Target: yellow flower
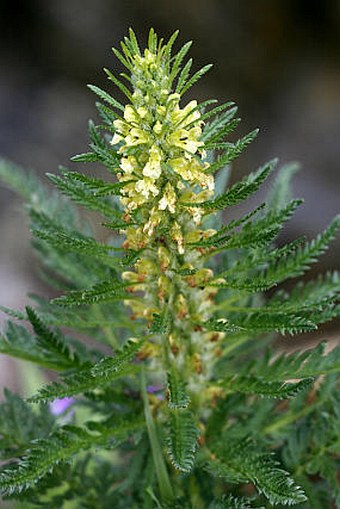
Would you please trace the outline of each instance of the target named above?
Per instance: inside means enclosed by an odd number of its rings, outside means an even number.
[[[185,119],[186,125],[190,124],[195,121],[199,121],[201,115],[197,108],[197,100],[192,100],[181,110],[177,104],[171,114],[171,119],[173,123],[177,125],[181,123]]]
[[[179,224],[175,221],[172,227],[170,232],[172,240],[174,240],[174,242],[176,242],[179,254],[184,254],[184,240],[181,229]]]
[[[151,193],[153,196],[157,196],[159,194],[159,190],[154,184],[154,180],[151,178],[146,177],[142,180],[138,181],[135,186],[135,190],[148,200],[149,197]]]
[[[126,145],[120,149],[121,153],[125,148],[136,146],[138,145],[147,143],[149,141],[149,137],[147,133],[141,129],[139,128],[132,128],[127,136],[125,137],[125,141]]]
[[[156,134],[160,134],[162,130],[162,125],[160,121],[158,120],[157,120],[153,128],[153,130]]]
[[[154,207],[150,210],[150,215],[148,220],[145,224],[143,228],[143,232],[151,236],[153,233],[156,226],[161,222],[162,216],[160,211]]]
[[[202,132],[200,127],[194,127],[189,130],[183,129],[178,129],[173,132],[168,138],[168,144],[172,145],[182,149],[186,152],[185,156],[189,158],[197,152],[198,148],[204,145],[204,143],[198,140]]]
[[[130,105],[126,105],[124,111],[124,118],[127,122],[132,123],[138,123],[139,118],[133,107]]]
[[[129,156],[127,157],[122,157],[121,161],[120,162],[120,167],[123,171],[126,174],[130,176],[138,166],[136,159],[134,156]]]
[[[159,202],[158,206],[159,210],[164,210],[168,209],[171,213],[175,213],[176,195],[176,194],[173,187],[170,183],[167,183],[165,187],[165,188],[163,196]]]
[[[197,184],[212,191],[214,190],[214,179],[212,175],[206,175],[203,170],[207,168],[207,166],[202,167],[200,163],[197,159],[193,159],[189,160],[184,157],[180,157],[169,160],[169,162],[174,171],[180,175],[184,180]]]
[[[127,135],[129,133],[130,127],[128,123],[122,120],[118,119],[113,122],[114,127],[118,133],[119,134],[123,136]],[[114,144],[113,142],[110,143]]]
[[[149,159],[143,170],[143,175],[147,177],[150,177],[154,179],[158,179],[161,174],[161,165],[162,155],[161,151],[156,145],[152,145],[149,155]]]

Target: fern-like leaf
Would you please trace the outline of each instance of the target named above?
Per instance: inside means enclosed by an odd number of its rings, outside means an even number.
[[[173,409],[178,408],[182,409],[187,408],[190,403],[190,398],[185,383],[177,371],[173,368],[168,374],[168,385],[169,403],[169,407]]]
[[[194,421],[193,416],[189,411],[185,410],[174,409],[171,413],[170,420],[170,431],[168,439],[168,451],[172,464],[180,471],[187,473],[191,471],[194,464],[196,449],[197,449],[199,432]]]
[[[79,427],[68,425],[61,428],[53,432],[48,438],[35,440],[30,445],[26,453],[17,463],[9,465],[3,468],[0,474],[0,489],[3,494],[11,495],[33,487],[39,480],[54,469],[59,463],[71,460],[73,456],[85,450],[89,450],[93,448],[111,448],[116,447],[130,435],[144,427],[140,420],[132,419],[128,426],[125,421],[120,427],[119,425],[107,427],[98,425],[98,423],[88,423],[83,427]]]
[[[130,285],[127,283],[123,283],[116,279],[112,279],[112,280],[101,282],[88,289],[82,290],[74,290],[65,295],[56,298],[52,300],[52,303],[62,306],[69,307],[102,302],[107,302],[115,300],[120,300],[131,297],[126,290]]]
[[[230,440],[228,444],[224,445],[213,451],[214,453],[214,459],[210,460],[206,463],[205,467],[212,475],[225,478],[228,482],[239,483],[252,482],[256,487],[259,492],[264,494],[269,500],[271,504],[292,505],[306,501],[306,497],[300,487],[296,485],[291,477],[280,467],[278,463],[273,457],[273,455],[261,452],[252,443],[248,438],[243,440]]]
[[[76,372],[63,377],[62,382],[58,381],[42,387],[35,396],[30,397],[30,401],[35,402],[43,401],[44,402],[58,398],[62,398],[71,396],[94,390],[107,385],[113,380],[119,377],[127,375],[133,372],[127,365],[135,356],[144,342],[144,340],[129,340],[125,346],[113,357],[106,356],[96,364],[84,366]]]
[[[285,382],[267,381],[261,377],[245,376],[238,376],[236,375],[225,378],[221,383],[222,387],[228,391],[226,392],[239,392],[245,394],[256,394],[265,397],[283,399],[294,397],[310,388],[314,381],[314,378],[307,378],[297,382]]]
[[[250,174],[241,181],[236,183],[223,194],[211,200],[195,203],[186,203],[182,204],[192,207],[199,207],[205,210],[221,210],[228,206],[235,205],[243,201],[256,192],[264,181],[273,170],[278,160],[273,160],[255,172]]]

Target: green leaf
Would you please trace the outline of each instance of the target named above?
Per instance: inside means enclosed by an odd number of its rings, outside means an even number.
[[[318,261],[318,257],[328,249],[329,244],[334,238],[337,231],[340,227],[340,216],[337,216],[325,230],[309,243],[302,246],[298,244],[293,252],[289,249],[285,252],[275,251],[280,255],[277,259],[273,256],[265,271],[259,274],[253,275],[251,279],[243,281],[238,280],[231,281],[229,278],[228,286],[242,289],[250,291],[262,291],[267,290],[287,279],[296,277],[301,275],[308,270],[311,264]]]
[[[0,456],[2,461],[23,454],[26,448],[27,442],[38,437],[42,438],[48,436],[54,426],[55,421],[48,407],[42,405],[37,409],[32,410],[32,406],[27,403],[18,395],[13,393],[5,388],[0,406]]]
[[[38,238],[59,249],[68,252],[75,252],[80,253],[83,255],[89,255],[101,258],[105,258],[108,263],[113,262],[114,264],[118,264],[120,260],[119,258],[113,258],[110,253],[118,252],[122,252],[124,249],[97,242],[95,239],[88,237],[73,237],[62,231],[57,230],[45,231],[37,229],[32,229],[32,233]]]
[[[203,141],[207,137],[218,131],[219,128],[226,123],[234,116],[237,111],[237,107],[233,101],[229,101],[212,109],[205,113],[201,116],[201,120],[205,121],[212,117],[217,116],[212,122],[206,124],[203,135]],[[218,115],[225,110],[230,110],[224,115]]]
[[[120,427],[119,424],[115,427],[111,426],[106,428],[95,423],[93,427],[90,422],[83,427],[79,427],[68,425],[60,428],[52,433],[48,438],[40,439],[31,442],[25,455],[20,459],[19,463],[14,463],[3,468],[0,475],[0,487],[2,494],[11,495],[33,487],[42,478],[48,473],[52,471],[59,463],[71,460],[74,455],[78,454],[82,451],[94,448],[111,448],[116,447],[122,442],[126,440],[128,436],[142,428],[141,422],[135,419],[130,421],[129,426],[125,423]]]
[[[61,370],[68,369],[71,367],[75,367],[75,362],[71,362],[71,360],[63,358],[59,355],[55,356],[54,352],[42,347],[41,343],[37,340],[37,337],[29,333],[28,329],[8,320],[6,329],[0,336],[0,353],[23,360],[33,362],[40,366],[56,370]]]
[[[165,47],[165,58],[166,68],[169,73],[169,69],[171,58],[171,52],[174,44],[178,36],[179,32],[179,30],[176,30],[171,36],[169,39],[169,40]]]
[[[189,411],[185,410],[174,409],[171,413],[170,418],[170,432],[167,442],[169,455],[172,463],[177,470],[188,473],[192,470],[194,463],[196,450],[198,445],[199,432],[192,415]]]
[[[62,306],[70,307],[73,306],[77,306],[85,304],[90,304],[100,302],[105,302],[115,300],[120,300],[131,296],[126,290],[131,284],[127,283],[123,283],[116,279],[105,281],[98,283],[89,289],[72,291],[67,294],[52,300],[52,303]]]
[[[231,495],[225,495],[220,498],[216,499],[209,505],[208,509],[251,509],[255,507],[254,505],[249,505],[250,503],[248,499],[235,497]],[[256,506],[258,509],[266,509],[262,506]]]
[[[225,149],[225,152],[220,156],[217,159],[214,163],[212,163],[208,170],[208,173],[215,173],[219,169],[229,164],[238,157],[249,144],[256,138],[259,131],[258,129],[255,129],[233,144],[234,143],[223,143],[217,144],[215,148]],[[231,127],[235,127],[232,124]]]
[[[268,290],[284,280],[301,275],[308,270],[310,265],[318,260],[318,256],[326,251],[331,240],[334,239],[336,233],[340,226],[340,216],[337,216],[325,231],[310,242],[301,247],[301,240],[294,241],[286,246],[279,248],[267,253],[260,253],[260,257],[249,255],[243,262],[242,260],[229,269],[218,274],[217,277],[226,277],[228,281],[224,284],[218,284],[220,288],[227,287],[245,291],[246,292],[260,292]],[[255,274],[248,278],[241,278],[240,275],[243,271],[254,269],[263,264],[267,265],[265,271]],[[266,233],[259,230],[260,239]],[[232,273],[238,273],[238,278],[232,277]],[[250,243],[252,235],[248,236]],[[233,239],[234,245],[238,239]]]
[[[63,177],[66,182],[72,183],[76,183],[78,182],[84,186],[88,190],[92,192],[94,196],[98,197],[103,196],[120,195],[121,190],[128,182],[120,182],[112,183],[106,182],[101,179],[86,176],[86,175],[76,172],[63,172]]]
[[[98,111],[100,116],[106,125],[105,128],[113,128],[113,121],[120,117],[108,107],[100,102],[96,102],[96,107]],[[121,74],[122,76],[126,76],[127,75]]]
[[[83,153],[75,155],[76,156],[71,157],[71,161],[73,162],[77,162],[90,163],[99,161],[99,156],[93,152],[86,152],[88,153]]]
[[[278,356],[273,359],[266,356],[262,360],[257,362],[251,371],[251,375],[260,376],[265,381],[269,382],[277,380],[288,380],[294,378],[305,378],[336,373],[340,373],[340,345],[330,349],[325,341],[312,349],[303,351],[299,351],[289,354],[285,353]]]
[[[177,75],[180,70],[182,62],[190,48],[192,44],[192,41],[189,41],[185,44],[184,44],[177,54],[173,57],[173,63],[169,78],[170,84],[171,84]]]
[[[98,87],[94,85],[93,85],[88,84],[88,88],[104,101],[111,106],[119,110],[124,112],[124,106],[116,100],[109,94]]]
[[[76,202],[92,210],[99,212],[108,217],[118,216],[118,213],[113,203],[102,197],[96,196],[94,192],[90,190],[80,182],[68,178],[68,172],[64,172],[63,176],[60,176],[47,173],[48,178],[65,194],[70,197]]]
[[[242,327],[237,326],[228,320],[221,318],[217,319],[209,319],[208,321],[198,324],[208,331],[212,331],[229,333],[233,333],[237,332],[242,331]]]
[[[190,403],[190,399],[189,395],[187,391],[186,385],[183,379],[181,379],[180,375],[174,367],[168,373],[168,381],[169,403],[169,407],[173,409],[183,409],[188,407]]]
[[[232,483],[243,483],[252,482],[256,487],[259,492],[264,494],[273,505],[279,504],[286,505],[290,505],[305,502],[306,498],[301,488],[295,484],[292,478],[279,466],[278,462],[274,459],[272,454],[261,452],[256,444],[253,444],[249,439],[237,440],[231,438],[227,444],[222,444],[213,452],[216,457],[212,460],[208,460],[204,468],[213,475],[218,477],[222,477]]]
[[[331,240],[333,240],[337,231],[340,227],[340,216],[337,216],[324,231],[304,247],[297,250],[294,255],[283,259],[279,263],[268,268],[265,278],[270,281],[280,282],[288,278],[296,277],[303,274],[308,269],[310,264],[318,261],[318,257],[326,251]]]
[[[238,109],[233,102],[229,102],[217,107],[216,107],[203,115],[202,120],[204,120],[219,113],[210,123],[205,126],[201,139],[205,142],[209,143],[210,140],[217,135],[218,136],[221,131],[223,131],[225,125],[229,124],[234,117],[238,110]]]
[[[183,68],[180,74],[178,79],[177,84],[175,91],[177,93],[181,93],[181,90],[184,85],[185,84],[189,74],[193,61],[193,60],[191,57],[187,62],[185,66]]]
[[[192,86],[206,73],[210,70],[213,64],[209,64],[207,65],[206,65],[194,74],[186,83],[181,89],[179,93],[182,95]]]
[[[243,318],[234,319],[234,323],[242,329],[249,332],[278,332],[283,335],[288,334],[292,335],[305,332],[309,332],[317,330],[317,325],[312,320],[313,317],[304,317],[296,316],[293,314],[279,314],[281,313],[266,315],[262,315],[261,312],[255,312],[250,315]]]
[[[198,203],[188,203],[182,204],[192,207],[199,207],[208,210],[221,210],[228,206],[235,205],[243,201],[256,192],[268,176],[273,170],[278,160],[273,160],[255,172],[251,173],[241,181],[236,183],[223,194],[211,200]]]
[[[36,335],[36,341],[40,348],[63,366],[68,367],[72,367],[79,366],[81,363],[76,353],[72,353],[66,344],[60,331],[58,330],[54,330],[49,329],[39,315],[31,307],[27,306],[26,311],[28,319],[31,324]]]
[[[74,373],[64,376],[62,381],[57,381],[42,387],[37,394],[31,397],[28,401],[35,402],[43,402],[50,401],[54,399],[68,397],[95,390],[101,387],[104,387],[117,378],[123,376],[127,376],[134,371],[127,366],[129,362],[133,359],[142,346],[145,340],[140,340],[130,339],[122,349],[118,351],[114,357],[105,357],[95,364],[85,366]]]
[[[252,376],[241,376],[235,375],[233,376],[229,376],[223,379],[221,386],[229,392],[239,392],[245,394],[253,394],[270,398],[277,398],[281,399],[292,398],[305,391],[310,388],[314,382],[314,378],[307,378],[297,382],[273,381],[268,382],[264,378],[260,377],[259,378]]]
[[[218,131],[218,133],[211,137],[208,142],[205,142],[204,146],[205,150],[219,150],[227,148],[230,149],[233,144],[226,142],[220,140],[232,133],[234,131],[241,121],[241,119],[237,118],[227,123],[223,128]],[[230,163],[227,162],[226,164],[223,164],[223,167]],[[207,172],[209,173],[211,172],[210,167]]]
[[[119,61],[131,72],[133,72],[133,67],[131,63],[124,57],[118,49],[114,48],[111,49]]]
[[[254,248],[263,247],[270,243],[276,237],[283,226],[284,222],[289,220],[297,208],[302,202],[302,200],[292,200],[286,207],[277,211],[269,211],[269,213],[256,221],[249,221],[239,231],[224,235],[229,226],[223,228],[214,235],[204,240],[188,244],[197,247],[209,247],[213,246],[222,250],[227,249]],[[259,211],[263,207],[259,207],[252,213],[248,214],[240,220],[235,221],[231,226],[240,224]]]
[[[165,334],[170,331],[169,330],[169,314],[167,309],[166,309],[160,314],[154,313],[153,316],[152,323],[150,329],[150,333],[157,334]]]
[[[107,75],[109,80],[113,82],[123,93],[128,99],[131,103],[133,100],[132,95],[131,93],[126,86],[111,73],[111,71],[106,68],[104,68],[104,70]]]

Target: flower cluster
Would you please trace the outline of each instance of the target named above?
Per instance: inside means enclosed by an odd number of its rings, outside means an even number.
[[[120,182],[125,184],[121,190],[121,203],[125,209],[127,222],[142,224],[128,224],[124,230],[126,237],[123,247],[135,250],[146,248],[131,270],[122,274],[123,280],[130,283],[129,290],[132,296],[123,302],[131,309],[131,319],[145,319],[151,328],[155,316],[161,316],[165,309],[172,317],[171,331],[166,336],[168,358],[190,373],[190,387],[193,392],[200,392],[204,378],[210,376],[209,367],[211,358],[219,355],[218,343],[225,333],[205,331],[200,325],[193,329],[192,322],[198,324],[210,320],[217,287],[209,284],[213,279],[213,271],[204,267],[204,250],[192,247],[193,243],[215,234],[216,230],[200,228],[204,209],[196,205],[210,199],[214,193],[214,177],[210,174],[203,139],[203,120],[197,102],[192,100],[184,108],[180,107],[180,88],[173,90],[169,60],[160,47],[157,52],[147,48],[143,54],[134,53],[131,57],[133,92],[130,103],[125,106],[122,116],[114,121],[115,132],[112,141],[121,157],[117,175]],[[146,344],[140,354],[158,363],[163,356],[161,342],[154,341]],[[136,297],[136,292],[143,292],[143,299]]]
[[[147,238],[163,220],[165,211],[173,217],[173,238],[177,237],[178,250],[182,250],[180,235],[175,219],[180,210],[181,201],[196,200],[201,201],[212,195],[214,188],[214,177],[206,172],[210,164],[204,161],[206,156],[201,139],[203,122],[196,101],[189,102],[183,109],[179,105],[181,97],[179,93],[172,93],[169,73],[161,54],[155,54],[146,48],[144,56],[134,55],[134,73],[132,77],[135,87],[132,97],[132,103],[125,106],[123,117],[114,121],[115,133],[112,140],[113,145],[119,144],[118,152],[122,155],[117,179],[125,184],[121,192],[121,203],[129,213],[142,208],[144,212],[144,227],[142,231],[135,229],[127,231],[127,237],[133,247],[140,247],[147,242]],[[202,212],[198,207],[186,207],[186,211],[196,223],[200,224]]]

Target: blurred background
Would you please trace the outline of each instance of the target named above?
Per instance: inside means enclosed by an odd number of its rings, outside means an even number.
[[[282,163],[296,159],[303,165],[294,182],[294,195],[305,197],[305,204],[290,223],[285,235],[288,240],[304,232],[309,238],[326,226],[339,209],[340,171],[340,0],[330,0],[160,0],[0,0],[0,155],[22,166],[35,169],[43,176],[46,171],[54,172],[59,164],[67,165],[71,155],[87,150],[87,119],[95,116],[94,97],[85,85],[92,82],[116,94],[102,71],[103,66],[120,73],[121,68],[111,52],[132,25],[143,45],[150,26],[167,39],[175,29],[180,28],[179,44],[193,38],[192,54],[197,68],[212,61],[215,67],[188,95],[188,102],[193,95],[199,99],[214,97],[222,101],[233,99],[239,106],[239,113],[244,120],[237,133],[240,137],[256,127],[262,128],[259,137],[233,167],[233,181],[276,155]],[[19,202],[13,194],[1,187],[0,192],[1,235],[0,252],[0,304],[18,308],[27,302],[26,293],[38,290],[37,268],[30,249],[28,233]],[[317,270],[339,267],[340,242],[339,238],[322,258]],[[0,358],[0,386],[8,382],[8,369],[11,374],[14,368],[8,359]],[[11,386],[17,386],[19,378],[15,376],[10,379]],[[329,335],[337,335],[333,325]]]

